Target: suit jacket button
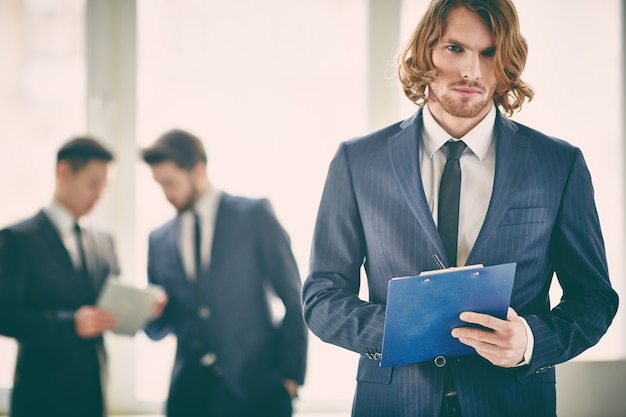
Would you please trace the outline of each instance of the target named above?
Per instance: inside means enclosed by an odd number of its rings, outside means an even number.
[[[380,361],[382,357],[382,354],[379,352],[373,354],[373,359],[377,361]]]
[[[211,314],[211,312],[209,308],[205,306],[198,309],[198,315],[200,318],[205,320],[210,318]]]
[[[215,353],[207,353],[201,357],[200,361],[203,366],[210,366],[214,364],[216,362],[217,358]]]
[[[446,358],[443,356],[437,356],[434,360],[434,364],[438,367],[440,368],[446,365]]]
[[[545,372],[553,367],[549,366],[543,366],[545,367],[541,367],[536,370],[535,373],[539,374]]]

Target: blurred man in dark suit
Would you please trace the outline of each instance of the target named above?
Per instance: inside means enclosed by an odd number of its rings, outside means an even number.
[[[56,174],[56,185],[52,202],[32,217],[0,231],[0,333],[16,339],[19,346],[10,411],[11,417],[102,417],[106,415],[104,389],[106,384],[105,353],[102,334],[116,325],[116,319],[112,314],[94,306],[100,289],[109,276],[120,273],[111,235],[87,228],[83,217],[89,213],[99,199],[106,185],[108,165],[113,159],[112,153],[92,138],[80,137],[66,142],[57,153]]]

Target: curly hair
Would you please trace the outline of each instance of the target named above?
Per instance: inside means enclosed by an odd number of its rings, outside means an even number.
[[[432,49],[441,38],[446,17],[452,9],[462,6],[477,14],[494,33],[496,40],[496,50],[494,58],[496,85],[493,100],[506,116],[510,116],[516,111],[520,110],[525,99],[532,100],[534,93],[531,87],[520,78],[526,63],[528,49],[527,44],[520,32],[519,22],[516,10],[510,0],[432,0],[424,15],[418,24],[407,45],[398,58],[398,73],[405,95],[418,106],[423,106],[428,99],[427,86],[436,78],[436,69],[432,60]]]

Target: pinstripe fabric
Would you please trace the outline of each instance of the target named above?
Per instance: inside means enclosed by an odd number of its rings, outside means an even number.
[[[456,385],[464,417],[555,416],[555,374],[553,366],[574,357],[599,340],[613,319],[619,301],[609,282],[602,237],[596,212],[590,177],[581,152],[573,146],[498,116],[496,123],[496,169],[493,194],[485,221],[467,262],[489,265],[510,262],[518,263],[511,305],[518,313],[526,318],[535,336],[535,351],[530,365],[512,369],[497,368],[478,356],[449,358],[445,368],[437,368],[432,362],[382,369],[366,356],[381,350],[387,283],[392,277],[410,275],[436,268],[431,254],[444,251],[427,204],[419,174],[418,148],[422,119],[420,110],[412,118],[364,137],[343,143],[331,163],[318,213],[311,253],[310,273],[303,286],[303,312],[308,326],[321,339],[361,354],[353,411],[353,416],[438,416],[446,368],[450,368]],[[564,290],[563,300],[553,311],[549,311],[548,289],[555,271]],[[365,264],[370,301],[358,300],[360,266]]]

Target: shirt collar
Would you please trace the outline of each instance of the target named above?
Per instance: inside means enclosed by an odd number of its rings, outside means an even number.
[[[194,204],[193,208],[199,216],[201,218],[207,214],[205,213],[211,213],[216,207],[222,193],[221,190],[213,186],[211,186],[208,191],[203,194]]]
[[[453,138],[456,139],[462,139],[470,150],[482,161],[487,155],[488,150],[494,138],[494,128],[497,111],[494,103],[488,114],[469,132],[461,138]],[[429,157],[432,158],[433,154],[439,150],[451,137],[435,120],[426,105],[423,114],[423,128],[422,135],[424,147]]]
[[[57,229],[62,232],[72,231],[75,223],[81,223],[79,219],[75,219],[69,209],[68,209],[55,199],[54,199],[44,208],[45,212],[48,216]]]

